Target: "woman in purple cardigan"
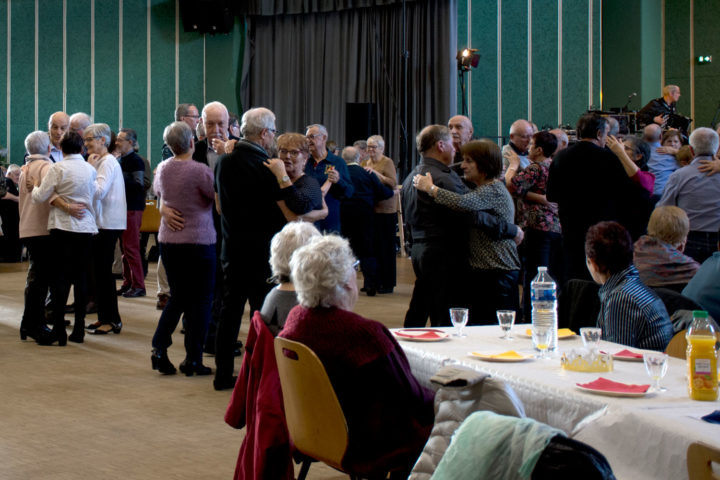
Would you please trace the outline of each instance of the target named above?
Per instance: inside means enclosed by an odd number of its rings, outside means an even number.
[[[212,214],[214,202],[213,175],[209,167],[192,159],[194,149],[193,132],[184,122],[174,122],[165,129],[163,139],[175,155],[158,165],[154,183],[154,190],[164,204],[183,212],[184,225],[179,229],[172,229],[163,217],[159,231],[160,253],[166,270],[171,293],[170,299],[164,309],[152,340],[152,368],[163,374],[173,374],[177,371],[167,356],[167,349],[172,343],[171,336],[182,314],[185,314],[185,342],[186,358],[180,365],[180,370],[188,376],[211,374],[211,369],[202,364],[203,345],[211,314],[211,305],[214,291],[216,256],[215,250],[216,236]]]
[[[300,305],[291,310],[279,336],[302,343],[312,349],[323,363],[347,421],[349,442],[342,464],[345,470],[359,476],[371,478],[393,471],[393,478],[406,478],[424,446],[434,422],[433,393],[421,386],[410,370],[408,361],[394,337],[381,323],[361,317],[352,312],[358,297],[356,278],[357,262],[353,256],[347,240],[335,235],[314,237],[309,244],[298,249],[290,259],[291,275]]]

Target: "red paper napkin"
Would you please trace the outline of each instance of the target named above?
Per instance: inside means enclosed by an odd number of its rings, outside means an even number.
[[[396,333],[397,335],[409,338],[413,338],[432,339],[441,337],[443,332],[435,330],[428,330],[421,334],[413,333],[407,333],[404,331],[397,331]]]
[[[615,353],[614,356],[626,357],[631,358],[642,359],[644,355],[637,353],[633,352],[626,349],[625,349]]]
[[[650,385],[640,385],[626,384],[606,379],[606,378],[601,377],[592,382],[584,384],[577,384],[578,386],[590,389],[624,393],[645,393],[649,389]]]

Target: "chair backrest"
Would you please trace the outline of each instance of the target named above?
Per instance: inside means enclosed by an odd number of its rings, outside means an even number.
[[[687,464],[689,480],[720,480],[720,475],[714,472],[712,467],[712,463],[720,463],[720,450],[709,445],[699,442],[695,442],[688,447],[687,454]]]
[[[670,356],[681,359],[686,359],[687,342],[686,335],[687,330],[684,329],[675,334],[667,346],[665,352]]]
[[[321,361],[313,351],[303,344],[276,336],[274,346],[280,379],[288,430],[295,447],[302,453],[340,470],[341,465],[348,443],[348,430],[344,414],[324,367]]]
[[[600,302],[598,294],[599,289],[599,285],[594,282],[578,279],[570,279],[561,290],[558,299],[558,326],[561,328],[569,328],[576,331],[583,327],[592,327],[597,326],[597,320],[600,309]]]

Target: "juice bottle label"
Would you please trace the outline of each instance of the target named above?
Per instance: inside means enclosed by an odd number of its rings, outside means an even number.
[[[711,359],[704,359],[697,358],[695,361],[695,375],[710,375],[711,371]]]

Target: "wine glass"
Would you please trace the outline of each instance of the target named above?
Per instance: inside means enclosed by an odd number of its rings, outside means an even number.
[[[451,308],[449,309],[451,321],[453,325],[456,329],[456,333],[452,335],[460,338],[467,336],[463,332],[463,327],[467,324],[468,318],[468,308]]]
[[[532,339],[534,347],[540,351],[540,356],[537,358],[543,359],[547,359],[546,353],[550,345],[553,333],[553,330],[551,326],[539,325],[532,325]]]
[[[503,339],[512,340],[510,333],[515,321],[516,312],[512,310],[498,310],[496,313],[498,320],[498,322],[503,332]]]
[[[580,328],[580,332],[583,343],[585,347],[594,355],[597,351],[602,332],[601,328],[595,327],[583,327],[585,328]]]
[[[654,383],[653,388],[654,391],[663,392],[668,390],[666,388],[661,386],[660,383],[661,379],[666,375],[668,366],[668,355],[661,352],[649,352],[643,354],[644,365],[648,374]]]

